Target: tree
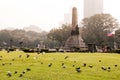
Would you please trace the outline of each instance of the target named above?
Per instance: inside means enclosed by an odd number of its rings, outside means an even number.
[[[113,37],[108,37],[107,34],[111,32],[116,28],[118,27],[118,24],[117,19],[116,19],[109,14],[96,14],[96,15],[89,17],[91,18],[86,18],[82,20],[83,27],[82,28],[82,36],[85,42],[88,43],[96,43],[94,44],[99,45],[108,44],[109,45],[112,40],[113,42]]]
[[[40,41],[45,41],[47,37],[47,32],[43,32],[39,33],[32,31],[27,31],[21,30],[15,29],[17,30],[1,30],[0,33],[0,38],[1,36],[0,41],[0,47],[12,47],[10,46],[19,47],[28,47],[33,48],[37,46],[38,43],[39,45]]]
[[[116,47],[119,48],[120,48],[120,29],[119,29],[115,31],[115,39]]]
[[[56,43],[60,45],[58,46],[63,46],[65,42],[68,38],[70,36],[71,30],[71,26],[67,24],[63,24],[60,28],[56,29],[52,29],[48,34],[48,36],[47,34],[48,38],[55,42],[58,42]]]

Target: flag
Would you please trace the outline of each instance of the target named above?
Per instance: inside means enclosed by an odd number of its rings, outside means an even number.
[[[115,33],[116,32],[111,32],[106,35],[109,37],[110,37],[114,35]]]

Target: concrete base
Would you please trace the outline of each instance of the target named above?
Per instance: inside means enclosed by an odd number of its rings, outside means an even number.
[[[80,35],[74,35],[70,36],[67,40],[65,44],[65,47],[72,48],[77,48],[86,47],[85,42],[84,44],[83,40]]]

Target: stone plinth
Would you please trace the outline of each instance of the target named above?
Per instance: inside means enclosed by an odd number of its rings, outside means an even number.
[[[67,40],[65,44],[65,47],[72,48],[79,48],[86,47],[85,42],[84,44],[83,40],[80,35],[72,35],[74,36],[70,36]]]

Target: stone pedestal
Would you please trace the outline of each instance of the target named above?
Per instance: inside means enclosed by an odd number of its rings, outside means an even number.
[[[83,40],[80,35],[72,35],[74,36],[70,36],[67,40],[65,44],[65,47],[72,48],[82,48],[86,47],[85,42],[84,44]]]

